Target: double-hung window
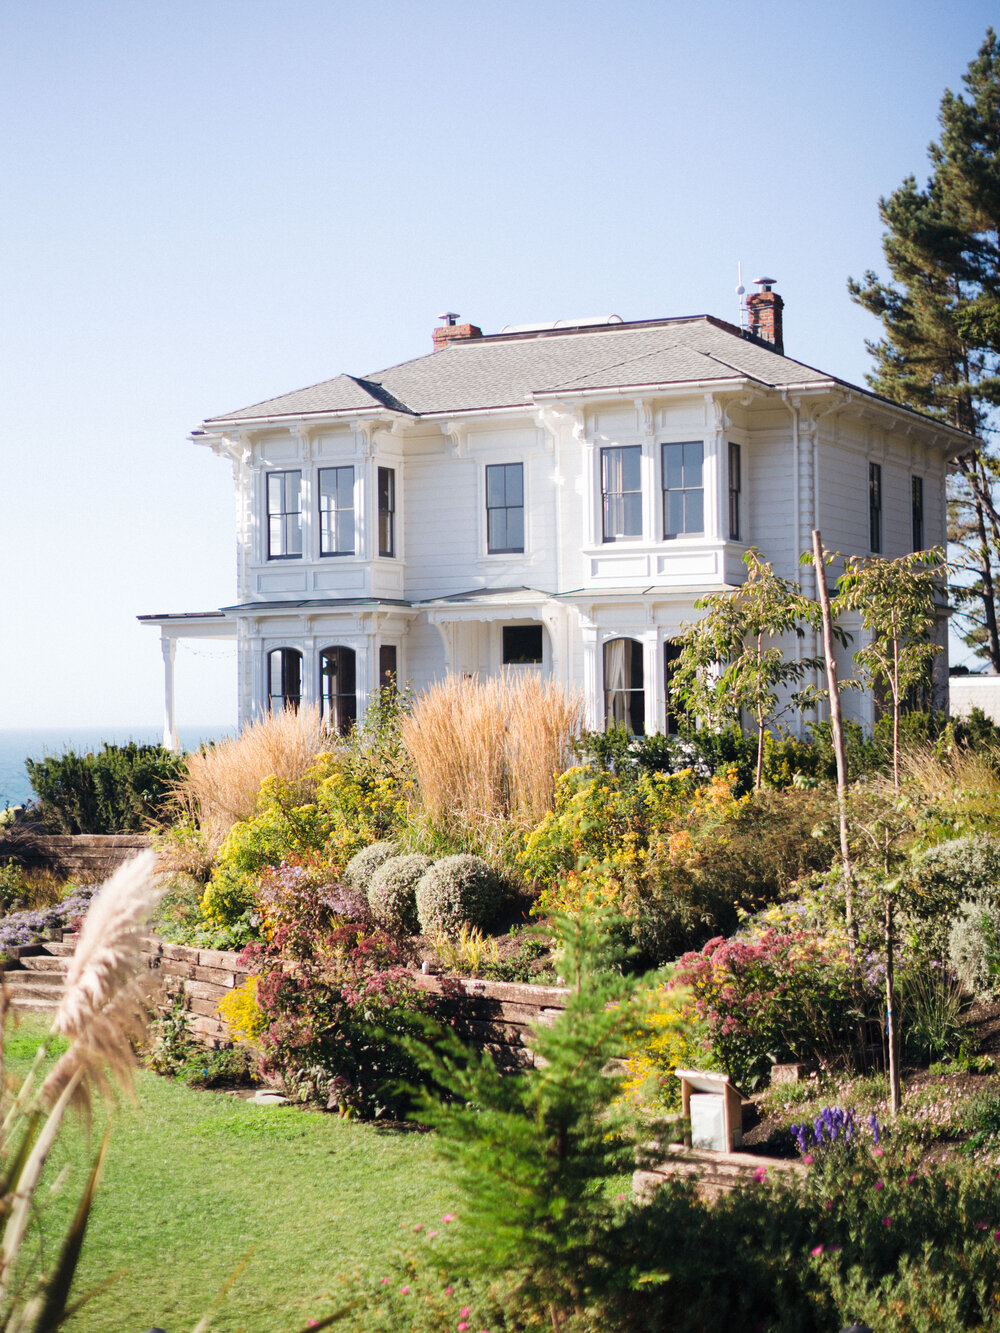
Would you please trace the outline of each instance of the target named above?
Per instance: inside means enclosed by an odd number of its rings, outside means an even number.
[[[663,538],[667,540],[683,535],[701,535],[704,531],[704,498],[703,477],[704,447],[702,441],[667,443],[662,445],[663,511]]]
[[[378,527],[379,557],[395,557],[395,469],[379,467],[377,471]]]
[[[924,547],[923,492],[923,478],[914,475],[911,479],[911,505],[912,547],[913,551],[922,551]]]
[[[319,469],[320,556],[333,556],[355,554],[354,477],[353,465]]]
[[[522,553],[524,549],[524,519],[523,464],[487,465],[486,477],[487,551],[492,554]]]
[[[602,527],[602,541],[609,542],[642,537],[641,446],[616,446],[601,449]]]
[[[302,556],[301,471],[295,470],[268,473],[266,477],[268,549],[268,559],[290,559]]]
[[[741,497],[742,483],[741,448],[737,443],[729,442],[729,535],[731,541],[741,541]]]
[[[880,464],[874,463],[869,463],[869,509],[870,549],[872,553],[880,553],[882,549],[882,469]]]

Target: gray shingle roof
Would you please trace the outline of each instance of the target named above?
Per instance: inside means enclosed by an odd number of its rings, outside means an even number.
[[[766,386],[830,382],[831,377],[743,336],[735,327],[705,316],[589,328],[513,334],[454,341],[425,356],[357,378],[347,375],[210,419],[206,423],[319,413],[355,412],[384,407],[419,415],[531,404],[534,395],[699,381],[733,381],[750,378]]]

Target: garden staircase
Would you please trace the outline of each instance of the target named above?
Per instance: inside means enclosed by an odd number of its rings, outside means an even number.
[[[15,1011],[29,1011],[46,1012],[55,1010],[63,994],[69,962],[76,946],[77,935],[65,933],[61,941],[52,940],[10,949],[10,958],[3,970],[3,981],[10,995],[10,1007]]]

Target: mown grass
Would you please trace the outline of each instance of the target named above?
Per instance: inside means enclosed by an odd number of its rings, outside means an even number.
[[[193,1090],[141,1070],[137,1083],[139,1107],[122,1104],[115,1113],[110,1153],[89,1228],[75,1290],[77,1296],[118,1275],[66,1326],[70,1333],[141,1333],[154,1324],[172,1333],[189,1333],[247,1253],[250,1258],[212,1317],[212,1333],[290,1333],[335,1308],[329,1292],[337,1272],[374,1271],[381,1257],[418,1238],[410,1230],[417,1223],[432,1225],[455,1206],[429,1135],[377,1127],[288,1107],[258,1107],[223,1094]],[[50,1178],[68,1164],[72,1172],[57,1197],[45,1207],[37,1240],[52,1257],[104,1126],[98,1115],[89,1137],[79,1124],[67,1127],[52,1159]],[[44,1025],[33,1017],[24,1020],[8,1047],[8,1066],[16,1072],[27,1066]]]

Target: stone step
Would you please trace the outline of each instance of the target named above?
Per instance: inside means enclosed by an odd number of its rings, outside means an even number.
[[[75,950],[77,937],[75,936],[69,940],[65,940],[61,942],[53,941],[46,943],[45,948],[46,952],[53,956],[66,958],[71,957]]]
[[[33,972],[45,972],[58,973],[64,977],[68,967],[68,957],[64,955],[60,956],[46,952],[35,955],[22,956],[18,961],[20,967],[13,970],[22,969]]]
[[[64,978],[58,975],[42,973],[37,974],[21,973],[19,974],[7,974],[5,979],[9,993],[19,996],[33,996],[41,998],[59,998],[64,988]]]
[[[54,1012],[58,1007],[58,1000],[38,997],[22,996],[14,994],[9,998],[9,1008],[16,1012]]]

